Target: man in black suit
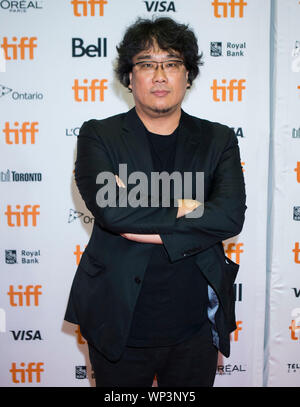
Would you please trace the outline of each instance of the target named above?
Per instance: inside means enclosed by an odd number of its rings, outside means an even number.
[[[158,386],[212,386],[215,378],[218,349],[228,358],[230,351],[229,334],[236,328],[233,285],[239,266],[225,256],[222,241],[239,234],[243,227],[245,208],[245,189],[238,144],[234,132],[226,126],[190,116],[180,108],[186,92],[198,74],[201,61],[195,35],[186,25],[177,23],[168,17],[151,20],[139,20],[128,29],[118,48],[118,62],[116,71],[121,83],[131,91],[135,102],[135,109],[103,120],[90,120],[84,123],[79,133],[75,169],[76,182],[82,197],[95,219],[92,235],[82,257],[73,282],[65,319],[80,325],[81,332],[88,342],[91,363],[95,373],[97,386],[151,386],[156,373]],[[150,177],[163,171],[177,175],[182,182],[182,196],[173,182],[170,191],[162,181],[158,193],[151,190]],[[200,180],[204,180],[202,200],[198,195]],[[140,185],[134,185],[141,174]],[[166,194],[171,202],[165,205]]]

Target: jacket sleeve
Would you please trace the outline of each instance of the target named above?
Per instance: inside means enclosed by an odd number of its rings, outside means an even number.
[[[129,193],[129,189],[119,188],[113,176],[118,174],[114,168],[112,157],[107,150],[99,134],[99,130],[95,128],[94,120],[90,120],[82,124],[77,142],[77,156],[75,164],[75,180],[80,193],[86,205],[98,223],[104,228],[118,234],[128,232],[128,233],[151,234],[170,233],[173,229],[175,224],[178,208],[173,205],[172,207],[162,207],[160,202],[157,207],[150,206],[151,196],[141,197],[148,202],[148,206],[133,207],[129,205],[120,208],[120,202],[125,199],[125,195]],[[116,193],[115,206],[106,206],[98,205],[96,198],[99,189],[106,184],[96,183],[97,175],[104,172],[109,172],[112,176]]]
[[[243,226],[246,207],[245,203],[246,199],[244,178],[240,160],[240,155],[237,138],[232,130],[229,130],[229,138],[223,150],[218,163],[214,171],[211,191],[204,205],[204,210],[202,216],[198,218],[192,218],[182,217],[177,219],[172,234],[161,234],[161,238],[170,258],[171,262],[173,262],[202,251],[220,241],[222,241],[237,235],[241,232]]]

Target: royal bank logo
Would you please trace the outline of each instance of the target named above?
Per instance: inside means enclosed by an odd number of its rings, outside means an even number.
[[[41,92],[37,91],[18,91],[8,87],[6,85],[0,84],[0,98],[10,95],[11,99],[19,101],[22,100],[41,100],[45,97],[44,96]]]
[[[24,265],[25,264],[29,264],[31,265],[40,263],[40,258],[41,254],[40,250],[31,250],[23,249],[19,250],[18,254],[16,249],[8,249],[6,250],[5,251],[5,263],[8,264],[18,264],[18,258],[20,259],[20,263]]]
[[[211,42],[210,45],[210,55],[214,57],[218,57],[222,56],[222,42]]]
[[[25,13],[29,11],[35,10],[39,10],[43,9],[43,2],[42,0],[34,1],[25,0],[17,1],[13,1],[4,0],[0,1],[0,11],[7,11],[13,13]]]
[[[293,211],[293,220],[298,221],[300,221],[300,206],[294,206]]]
[[[245,42],[227,42],[223,44],[222,42],[211,42],[210,45],[210,55],[214,57],[219,57],[223,56],[230,57],[244,57],[247,49],[247,43]]]
[[[86,379],[87,377],[87,370],[86,366],[75,366],[75,378],[78,379]]]
[[[17,251],[15,250],[5,250],[5,263],[8,264],[16,264],[17,262]]]

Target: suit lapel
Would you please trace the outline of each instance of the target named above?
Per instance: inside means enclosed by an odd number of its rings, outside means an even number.
[[[154,170],[153,162],[148,138],[143,124],[139,118],[134,107],[126,114],[123,129],[124,141],[127,146],[131,158],[133,162],[135,171],[143,171],[149,178]],[[193,157],[195,157],[196,148],[199,141],[199,128],[197,128],[190,116],[182,110],[181,115],[177,144],[174,162],[174,171],[184,172],[189,170],[192,171]]]
[[[134,107],[126,114],[123,129],[124,141],[127,146],[129,154],[133,163],[133,167],[134,171],[141,171],[145,173],[150,180],[151,173],[154,171],[154,167],[150,148],[149,143],[145,129],[143,124],[139,118]]]
[[[196,134],[199,133],[199,129],[197,129],[189,115],[182,110],[181,113],[181,117],[179,127],[177,146],[175,156],[174,167],[174,171],[185,172],[183,171],[192,170],[193,157],[195,156],[196,148],[199,141],[199,137],[196,137]]]

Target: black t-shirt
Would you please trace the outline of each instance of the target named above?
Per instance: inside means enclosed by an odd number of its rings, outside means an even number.
[[[144,277],[140,293],[135,308],[127,345],[135,347],[169,346],[180,342],[197,333],[208,319],[207,314],[208,292],[207,283],[199,268],[195,263],[195,257],[191,256],[174,263],[170,262],[167,252],[162,244],[155,244]],[[166,171],[170,174],[174,171],[174,160],[176,148],[180,148],[180,135],[178,127],[173,134],[165,136],[151,133],[146,130],[149,141],[155,171],[159,172]]]

